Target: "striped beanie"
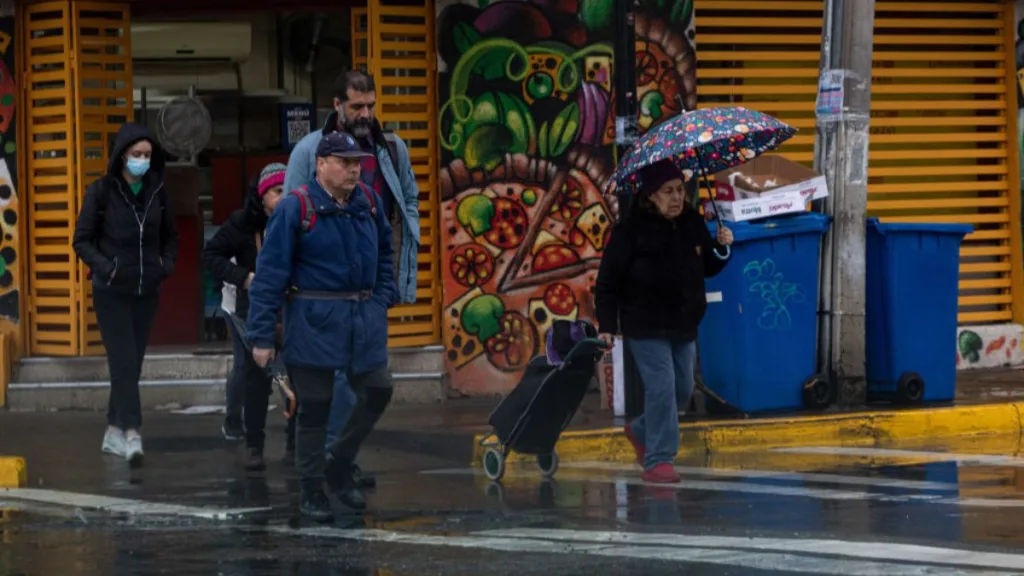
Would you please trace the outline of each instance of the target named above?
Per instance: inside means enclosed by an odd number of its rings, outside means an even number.
[[[283,185],[285,179],[286,167],[283,163],[271,163],[264,168],[260,175],[258,185],[258,193],[261,198],[270,188]]]

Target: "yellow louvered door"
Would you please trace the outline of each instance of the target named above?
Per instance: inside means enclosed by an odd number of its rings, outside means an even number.
[[[127,29],[129,16],[126,4],[60,1],[31,4],[21,8],[19,17],[24,46],[22,57],[24,116],[26,120],[24,192],[27,200],[29,353],[35,355],[77,355],[102,352],[91,303],[87,272],[78,262],[71,246],[76,219],[85,187],[104,172],[110,140],[120,124],[131,118],[131,71]]]
[[[25,196],[28,270],[28,352],[33,355],[76,355],[79,349],[79,303],[81,285],[78,278],[76,260],[71,243],[77,209],[77,174],[75,166],[74,115],[72,12],[69,1],[34,4],[20,7],[19,34],[23,35],[23,101],[25,105],[26,138],[22,140],[22,152],[25,156],[21,187]]]
[[[74,71],[78,198],[80,207],[86,187],[106,173],[110,148],[118,130],[123,123],[132,119],[132,69],[130,45],[130,17],[128,5],[124,3],[76,2],[72,2],[75,62]],[[79,292],[79,355],[103,354],[104,350],[92,306],[92,284],[86,280],[87,268],[79,263],[79,277],[82,288]]]
[[[796,127],[800,131],[780,149],[780,153],[790,159],[810,166],[813,162],[815,131],[814,107],[816,96],[824,4],[823,0],[774,2],[762,0],[694,0],[698,70],[698,108],[740,105],[771,115]]]
[[[1022,289],[1019,185],[1017,143],[1013,3],[993,0],[892,2],[879,0],[876,4],[868,213],[893,222],[945,222],[974,224],[975,232],[967,237],[961,250],[959,324],[1007,322],[1022,314],[1020,307]]]
[[[408,146],[413,170],[419,187],[421,242],[418,258],[417,301],[413,304],[399,306],[389,311],[389,346],[394,347],[436,344],[440,342],[440,305],[441,285],[437,229],[439,202],[438,177],[437,77],[433,2],[426,0],[400,2],[392,0],[370,0],[368,8],[369,68],[375,79],[377,90],[377,115],[386,129],[395,131]]]
[[[369,16],[367,8],[352,8],[350,14],[352,68],[357,69],[368,70],[368,64],[370,48],[368,30],[369,25],[368,20]]]

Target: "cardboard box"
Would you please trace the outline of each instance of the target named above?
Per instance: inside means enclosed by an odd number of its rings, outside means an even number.
[[[748,163],[714,174],[716,199],[720,214],[723,220],[736,222],[752,220],[790,213],[796,213],[806,210],[810,201],[826,197],[828,193],[825,178],[813,170],[779,156],[768,156],[758,158]],[[714,210],[709,202],[705,200],[705,213],[714,216]]]
[[[828,194],[827,185],[824,177],[813,170],[779,156],[764,156],[756,159],[748,163],[723,171],[714,175],[717,200],[729,202],[739,200],[757,198],[768,195],[779,195],[798,191],[807,201],[825,198]]]
[[[734,201],[715,201],[723,221],[739,222],[753,220],[786,214],[803,212],[807,209],[808,203],[799,191],[792,191],[781,194],[767,194]],[[710,200],[704,200],[704,209],[706,218],[713,218],[715,213]]]

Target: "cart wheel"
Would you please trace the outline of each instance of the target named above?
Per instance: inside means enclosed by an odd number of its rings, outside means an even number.
[[[485,473],[488,478],[493,481],[500,481],[505,473],[505,455],[499,450],[495,448],[488,448],[483,455],[483,464]]]
[[[901,375],[897,383],[897,401],[904,404],[914,404],[922,402],[925,390],[925,384],[922,377],[918,374],[914,372],[906,372]]]
[[[542,474],[546,478],[552,478],[556,473],[559,466],[559,459],[556,451],[553,450],[550,454],[537,456],[537,464]]]
[[[823,409],[835,402],[837,392],[836,387],[826,376],[820,374],[816,374],[807,379],[803,384],[802,395],[803,402],[806,408],[811,409]]]

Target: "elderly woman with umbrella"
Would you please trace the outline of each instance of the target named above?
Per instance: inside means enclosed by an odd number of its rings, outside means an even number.
[[[707,308],[704,279],[720,272],[728,262],[734,235],[719,222],[713,237],[703,218],[687,199],[685,183],[690,178],[712,174],[747,161],[774,148],[794,133],[792,128],[762,114],[740,108],[722,108],[683,114],[650,132],[628,152],[615,174],[620,196],[638,195],[638,202],[620,217],[602,259],[596,285],[596,316],[602,340],[610,345],[614,334],[622,334],[644,384],[644,414],[626,426],[626,433],[635,450],[637,461],[644,469],[643,480],[656,483],[674,483],[681,480],[673,465],[679,447],[678,410],[687,407],[694,385],[697,330]]]

